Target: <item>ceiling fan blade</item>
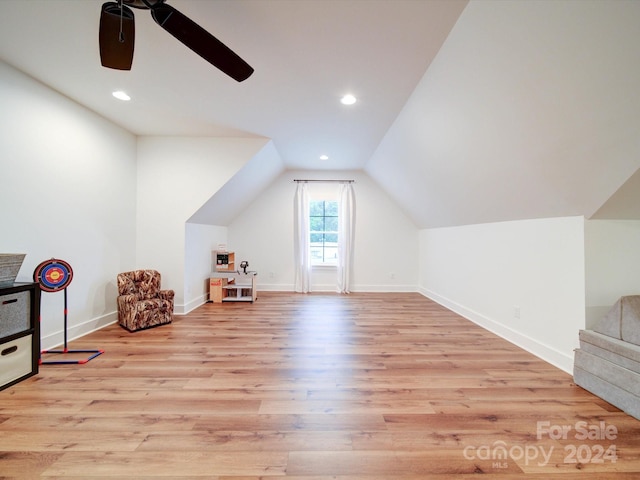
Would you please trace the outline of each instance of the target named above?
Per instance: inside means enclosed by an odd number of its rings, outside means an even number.
[[[226,74],[240,82],[246,79],[253,73],[254,69],[241,58],[225,45],[212,35],[173,7],[163,3],[154,5],[151,11],[154,21],[186,46]]]
[[[99,31],[99,43],[101,62],[104,67],[121,70],[131,70],[134,50],[135,32],[134,16],[132,10],[125,6],[114,2],[107,2],[102,5],[101,11]]]

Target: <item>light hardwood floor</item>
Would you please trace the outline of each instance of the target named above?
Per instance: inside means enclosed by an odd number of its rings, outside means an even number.
[[[295,294],[262,292],[255,304],[206,304],[186,316],[177,316],[173,324],[130,334],[115,324],[69,344],[70,348],[103,348],[106,353],[83,365],[42,365],[38,375],[0,392],[0,477],[76,479],[109,478],[197,478],[245,480],[276,477],[303,480],[446,479],[478,474],[499,478],[638,478],[640,474],[640,422],[573,384],[572,377],[417,294]],[[593,435],[606,433],[609,438],[582,439],[582,429]],[[551,439],[565,427],[566,438]]]

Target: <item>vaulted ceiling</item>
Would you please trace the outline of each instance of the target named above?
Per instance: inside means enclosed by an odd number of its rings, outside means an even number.
[[[383,184],[421,226],[447,226],[519,219],[580,215],[590,218],[640,218],[640,190],[626,186],[640,167],[640,1],[487,1],[471,1],[461,15],[439,53],[366,167],[371,175]]]
[[[239,84],[202,60],[155,24],[147,11],[136,10],[136,51],[130,73],[100,67],[97,37],[101,0],[0,0],[0,59],[138,135],[262,137],[270,142],[262,162],[252,160],[242,172],[246,184],[266,182],[283,169],[322,170],[363,169],[387,191],[421,228],[532,218],[575,215],[597,218],[640,218],[640,189],[635,188],[640,168],[640,48],[640,3],[633,0],[556,1],[358,0],[167,0],[172,5],[218,37],[256,69],[253,76]],[[126,104],[116,102],[109,94],[116,89],[126,90],[134,98]],[[348,91],[360,100],[349,108],[337,100]]]

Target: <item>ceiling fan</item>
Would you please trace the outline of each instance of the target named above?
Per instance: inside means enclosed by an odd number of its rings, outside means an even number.
[[[239,82],[246,80],[255,70],[229,48],[208,32],[176,9],[166,4],[164,0],[119,0],[104,3],[101,9],[99,33],[99,41],[101,62],[104,67],[122,70],[130,70],[132,65],[135,35],[135,25],[133,12],[129,7],[149,10],[154,21],[186,46],[223,72]]]

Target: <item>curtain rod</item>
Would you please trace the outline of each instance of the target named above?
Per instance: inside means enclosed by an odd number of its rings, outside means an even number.
[[[332,179],[326,180],[305,179],[294,179],[293,182],[300,183],[311,182],[332,183],[353,183],[356,181],[354,180],[330,180]]]

